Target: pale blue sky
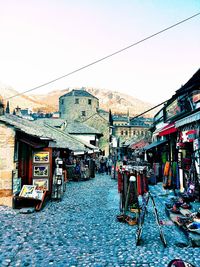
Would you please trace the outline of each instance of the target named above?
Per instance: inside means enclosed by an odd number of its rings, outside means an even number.
[[[175,0],[171,1],[163,0],[81,0],[0,0],[0,81],[11,86],[21,92],[32,88],[66,74],[138,41],[194,14],[200,12],[200,0]],[[117,55],[88,68],[45,87],[39,89],[33,92],[37,94],[53,90],[76,87],[90,87],[114,90],[129,94],[142,100],[157,104],[171,97],[180,86],[186,82],[197,70],[200,64],[200,15],[156,37],[129,49]]]

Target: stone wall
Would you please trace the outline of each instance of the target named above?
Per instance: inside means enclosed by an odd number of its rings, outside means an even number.
[[[10,127],[1,123],[0,124],[0,205],[5,205],[12,206],[12,171],[14,168],[14,155],[15,135],[15,131]]]
[[[103,137],[100,138],[99,143],[99,148],[104,151],[105,151],[105,156],[108,156],[109,154],[109,122],[107,121],[101,116],[97,113],[96,113],[87,120],[83,123],[85,123],[90,126],[98,130],[102,133],[103,133]]]
[[[88,118],[97,112],[97,110],[99,107],[99,103],[98,99],[92,97],[80,96],[64,96],[59,99],[59,110],[62,119],[65,119],[70,122],[75,120],[82,121]],[[76,105],[76,99],[78,99],[78,103]],[[91,100],[91,104],[88,103],[89,100]],[[85,116],[81,113],[84,112],[85,112]]]

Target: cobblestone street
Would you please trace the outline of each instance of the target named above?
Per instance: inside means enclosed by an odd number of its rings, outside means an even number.
[[[140,246],[135,246],[135,232],[138,226],[131,226],[116,221],[116,215],[119,214],[119,198],[117,190],[117,181],[112,179],[107,175],[98,175],[93,179],[81,182],[68,182],[66,191],[61,202],[49,202],[42,211],[29,214],[21,214],[18,210],[14,210],[4,207],[0,207],[0,266],[35,266],[39,267],[48,266],[92,266],[96,267],[109,266],[165,267],[169,261],[175,258],[180,258],[188,261],[196,265],[196,267],[200,266],[200,248],[189,247],[188,242],[184,234],[174,225],[164,225],[163,229],[167,242],[167,248],[164,248],[160,240],[151,205],[149,203],[148,213],[145,223],[142,235],[142,242]],[[161,195],[161,187],[158,185],[151,187],[151,192],[158,195],[155,198],[160,219],[164,221],[169,221],[164,210],[164,203],[166,196]]]

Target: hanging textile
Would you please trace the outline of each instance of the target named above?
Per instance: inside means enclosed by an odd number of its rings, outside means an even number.
[[[122,177],[122,172],[120,171],[118,171],[118,193],[121,193],[122,191],[122,182],[123,184]]]
[[[148,192],[148,181],[146,175],[145,175],[142,173],[138,173],[137,176],[137,189],[138,195],[143,195],[143,194]]]

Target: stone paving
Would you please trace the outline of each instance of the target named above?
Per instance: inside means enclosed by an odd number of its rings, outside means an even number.
[[[68,182],[66,192],[61,202],[49,202],[42,211],[29,214],[22,214],[17,210],[13,210],[6,207],[0,207],[0,266],[31,266],[35,267],[52,266],[58,267],[65,266],[88,266],[99,267],[103,266],[114,267],[122,266],[147,267],[166,267],[168,262],[174,258],[181,258],[195,264],[196,267],[200,266],[200,248],[196,248],[188,246],[188,241],[183,233],[174,225],[164,225],[163,228],[168,245],[165,249],[160,240],[158,231],[153,214],[153,210],[150,204],[142,235],[142,242],[140,246],[135,246],[135,233],[137,226],[131,226],[116,221],[116,215],[119,214],[119,197],[117,191],[117,181],[112,179],[107,175],[98,175],[93,179],[81,182]],[[155,199],[160,219],[167,221],[169,220],[164,211],[164,203],[166,196],[157,196]],[[155,194],[159,195],[162,191],[161,186],[157,185],[151,187],[151,191]]]

